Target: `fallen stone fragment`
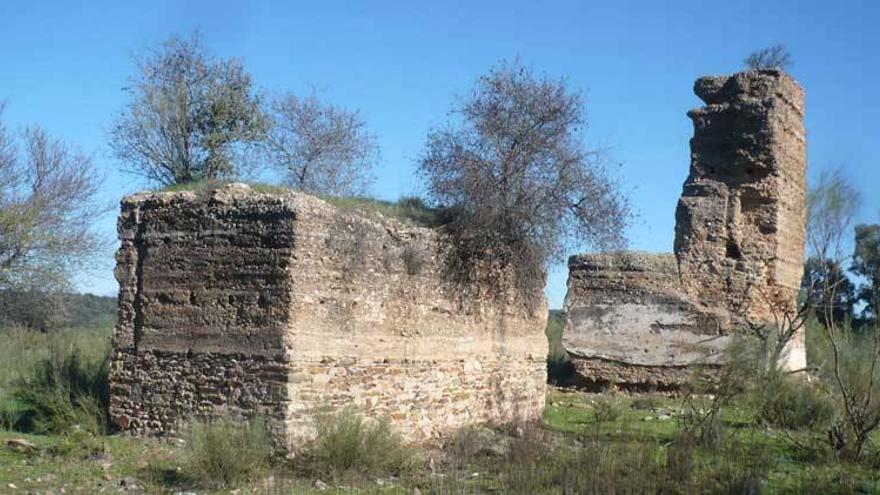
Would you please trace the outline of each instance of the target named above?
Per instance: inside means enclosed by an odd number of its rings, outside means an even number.
[[[19,452],[28,453],[34,453],[38,451],[38,447],[34,444],[24,439],[12,438],[14,439],[7,439],[5,442],[6,447],[11,450]]]

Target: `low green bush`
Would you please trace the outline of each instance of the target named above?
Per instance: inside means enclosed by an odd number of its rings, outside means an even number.
[[[820,384],[812,384],[808,383],[800,377],[790,377],[780,373],[776,373],[768,376],[760,382],[760,388],[752,393],[757,396],[754,400],[757,417],[761,422],[778,428],[791,429],[827,429],[835,415],[835,406],[831,397]]]
[[[107,322],[101,326],[44,333],[22,328],[0,328],[0,428],[25,432],[62,432],[78,425],[94,432],[100,432],[106,424],[107,383],[107,361],[111,345],[112,325]]]
[[[616,421],[623,416],[627,408],[625,402],[621,399],[613,395],[596,398],[593,402],[593,414],[594,418],[597,423],[610,422]]]
[[[344,211],[355,212],[371,218],[379,215],[396,219],[414,225],[428,227],[434,227],[442,223],[442,212],[426,204],[420,197],[402,197],[397,202],[364,197],[343,197],[321,196],[322,199]]]
[[[19,378],[13,385],[13,396],[19,410],[15,426],[19,429],[43,433],[65,434],[81,430],[97,436],[105,433],[108,425],[108,366],[107,355],[101,360],[84,358],[79,346],[75,343],[50,345],[48,357],[38,361],[27,374]]]
[[[273,453],[273,446],[268,424],[258,417],[246,422],[224,418],[211,421],[199,421],[190,424],[184,433],[185,445],[183,468],[186,477],[195,481],[198,485],[208,488],[221,488],[233,486],[237,483],[253,479],[264,473],[269,466]]]
[[[321,414],[315,417],[317,436],[300,454],[297,465],[308,476],[335,479],[360,476],[373,478],[385,476],[400,476],[412,472],[418,463],[414,451],[404,445],[402,438],[392,428],[389,422],[383,420],[375,421],[367,421],[351,408],[347,408],[334,414]]]

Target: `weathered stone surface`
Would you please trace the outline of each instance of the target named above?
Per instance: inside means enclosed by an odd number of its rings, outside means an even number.
[[[768,300],[795,302],[802,275],[805,230],[806,146],[803,122],[803,91],[797,83],[781,70],[764,70],[739,73],[726,79],[708,78],[719,88],[706,96],[707,106],[688,112],[694,123],[694,136],[691,142],[691,166],[676,213],[675,251],[684,288],[687,293],[704,304],[718,306],[757,320],[772,321]],[[696,86],[706,85],[703,77]]]
[[[111,417],[120,428],[137,433],[168,433],[195,417],[263,415],[269,417],[279,439],[288,444],[311,434],[316,410],[353,405],[368,415],[389,418],[409,440],[427,439],[464,424],[536,419],[542,414],[546,379],[546,303],[528,306],[513,288],[460,287],[444,279],[438,250],[441,242],[433,230],[343,212],[314,197],[295,193],[259,194],[240,184],[207,193],[182,192],[140,194],[124,199],[119,222],[120,245],[116,274],[120,283],[119,316],[111,374]]]
[[[707,105],[688,112],[694,123],[694,136],[691,141],[691,166],[676,212],[675,255],[636,253],[612,253],[571,257],[566,306],[567,318],[563,341],[579,373],[588,380],[634,386],[673,388],[691,374],[687,369],[697,363],[716,367],[733,330],[747,323],[773,323],[774,312],[794,308],[802,274],[805,224],[805,133],[803,125],[803,92],[795,81],[779,70],[761,70],[698,79],[693,90]],[[791,368],[805,367],[803,335],[798,335],[790,345],[786,365]]]
[[[727,326],[726,314],[712,314],[709,310],[699,307],[681,292],[675,260],[672,255],[630,252],[575,256],[568,262],[571,273],[568,284],[569,297],[566,303],[570,327],[564,336],[564,343],[571,355],[623,362],[641,366],[683,366],[702,358],[713,364],[728,340],[722,329]]]
[[[681,288],[676,261],[674,255],[639,252],[617,252],[575,256],[570,259],[567,297],[565,302],[566,326],[563,335],[563,345],[569,352],[578,375],[588,383],[599,385],[611,384],[638,389],[663,390],[672,389],[689,379],[694,371],[689,367],[698,361],[711,368],[716,367],[729,340],[727,332],[729,315],[725,312],[703,307],[690,299]]]

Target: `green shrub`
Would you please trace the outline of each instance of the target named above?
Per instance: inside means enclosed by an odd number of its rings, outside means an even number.
[[[207,422],[194,422],[185,431],[185,439],[184,470],[187,476],[205,487],[230,487],[236,483],[252,479],[261,474],[269,465],[274,450],[268,426],[265,421],[258,418],[245,422],[225,418]]]
[[[615,396],[611,395],[597,398],[593,401],[593,414],[594,418],[597,423],[610,422],[616,421],[622,417],[626,410],[626,406],[623,400]]]
[[[93,435],[100,435],[106,432],[108,401],[108,366],[107,355],[102,361],[86,359],[76,343],[50,345],[49,356],[35,363],[29,374],[18,379],[13,387],[13,396],[19,407],[18,427],[27,431],[62,434],[83,430]]]
[[[302,460],[298,465],[307,471],[307,475],[337,479],[354,475],[358,476],[375,477],[390,475],[399,476],[410,472],[416,467],[416,459],[413,452],[403,444],[402,438],[395,432],[387,421],[366,421],[351,408],[347,408],[335,414],[322,414],[315,417],[317,433],[316,437],[301,454]]]
[[[94,433],[83,428],[78,428],[74,427],[66,432],[60,439],[58,443],[52,445],[49,450],[50,454],[60,457],[85,459],[92,458],[101,455],[105,452],[104,438],[96,435]]]
[[[65,426],[53,427],[49,417],[54,416],[53,411],[61,411],[61,417],[70,417],[79,414],[75,409],[93,409],[96,403],[103,410],[106,404],[107,370],[105,363],[109,354],[113,328],[108,322],[101,326],[45,333],[21,328],[0,328],[0,424],[0,428],[27,432],[36,431],[39,422],[47,430],[65,430]],[[80,419],[68,424],[91,424],[95,422]],[[102,412],[95,417],[99,426],[105,422]],[[92,430],[101,430],[98,426],[88,426]]]
[[[778,373],[774,373],[761,382],[761,387],[752,394],[758,394],[756,412],[758,419],[764,423],[780,428],[791,429],[815,429],[827,427],[830,423],[835,413],[835,407],[831,398],[820,386],[807,383],[800,377],[791,377]]]
[[[412,225],[434,227],[441,223],[441,212],[428,206],[421,198],[413,197],[402,197],[396,202],[364,197],[341,197],[321,196],[322,199],[342,210],[357,213],[369,217],[383,216],[393,218]]]

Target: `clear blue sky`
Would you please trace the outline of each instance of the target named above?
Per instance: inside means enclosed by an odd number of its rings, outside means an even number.
[[[877,96],[880,65],[880,1],[615,2],[455,1],[248,2],[236,1],[34,1],[4,0],[0,6],[0,98],[8,102],[7,120],[13,127],[38,122],[56,136],[93,154],[109,176],[104,191],[108,203],[145,186],[143,181],[116,173],[117,165],[107,151],[107,130],[124,101],[123,86],[135,70],[131,55],[175,35],[200,30],[209,49],[221,57],[242,57],[258,85],[267,90],[318,91],[324,99],[361,111],[383,148],[375,195],[388,199],[421,191],[413,170],[429,127],[443,122],[454,99],[468,90],[476,77],[500,59],[517,57],[540,72],[567,77],[572,88],[584,90],[590,124],[584,138],[591,147],[606,147],[620,164],[619,175],[639,215],[630,233],[631,248],[658,251],[672,250],[675,205],[688,169],[691,124],[684,112],[700,103],[690,90],[696,76],[739,71],[744,55],[756,48],[784,42],[794,55],[793,75],[806,87],[810,175],[839,166],[854,183],[875,193],[866,199],[861,221],[877,221],[880,204],[880,100]],[[96,272],[79,277],[80,290],[115,295],[112,254],[108,252]],[[565,290],[565,271],[560,267],[551,272],[547,292],[553,307],[560,307]],[[98,226],[109,238],[116,234],[112,213]]]

